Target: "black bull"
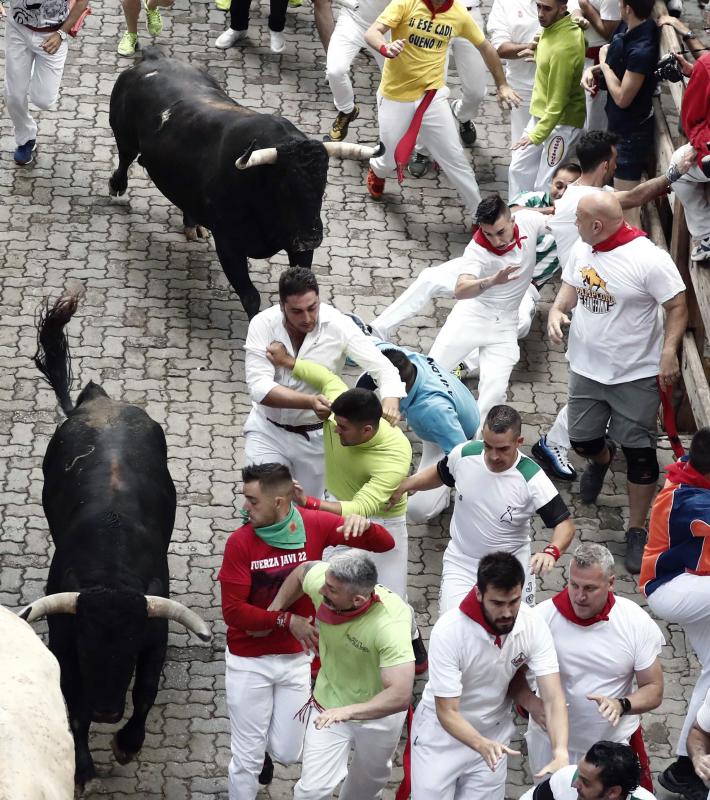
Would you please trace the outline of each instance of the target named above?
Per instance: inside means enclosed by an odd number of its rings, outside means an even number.
[[[110,194],[119,196],[126,191],[129,165],[137,158],[161,193],[182,211],[185,229],[206,228],[212,232],[221,266],[250,318],[259,311],[260,297],[248,274],[248,258],[266,259],[285,249],[291,265],[311,267],[313,250],[322,243],[323,229],[320,214],[326,183],[329,156],[366,159],[382,151],[347,143],[323,143],[310,139],[285,118],[251,111],[234,102],[211,76],[183,62],[164,56],[156,47],[146,48],[141,62],[123,72],[116,81],[110,100],[110,122],[117,144],[120,164],[110,179]]]
[[[66,296],[41,314],[38,323],[39,344],[35,362],[54,390],[68,418],[53,434],[43,462],[44,483],[42,500],[55,550],[48,576],[47,595],[26,608],[21,615],[29,621],[48,616],[49,646],[61,666],[61,683],[75,744],[77,785],[82,787],[96,774],[87,743],[91,721],[119,722],[123,716],[126,693],[134,673],[133,714],[112,741],[114,753],[119,763],[127,763],[140,750],[144,740],[147,715],[155,700],[167,648],[168,619],[179,621],[206,641],[210,638],[209,629],[197,615],[178,602],[168,599],[169,577],[167,554],[176,512],[176,491],[168,470],[166,442],[162,428],[139,407],[110,399],[101,387],[91,382],[82,390],[74,407],[70,397],[71,375],[69,351],[63,328],[77,309],[77,294]]]

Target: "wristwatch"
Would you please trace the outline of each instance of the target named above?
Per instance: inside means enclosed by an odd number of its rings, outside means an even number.
[[[680,34],[683,41],[687,41],[691,39],[695,39],[696,38],[696,34],[690,29],[684,33]]]
[[[627,697],[616,698],[622,707],[621,714],[622,716],[631,712],[631,703]]]
[[[66,41],[67,39],[67,32],[60,28],[56,31],[59,35],[62,42]]]

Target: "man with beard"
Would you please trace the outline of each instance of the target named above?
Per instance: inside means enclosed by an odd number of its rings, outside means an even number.
[[[521,605],[525,571],[512,553],[496,552],[483,557],[479,565],[476,584],[458,607],[450,610],[437,621],[431,634],[429,679],[415,713],[411,732],[412,800],[452,800],[456,797],[485,797],[489,800],[504,800],[508,755],[520,755],[508,747],[514,728],[508,691],[510,682],[517,670],[525,664],[535,676],[543,702],[553,747],[553,758],[536,777],[555,771],[568,764],[567,749],[568,718],[552,636],[545,622],[530,609]]]

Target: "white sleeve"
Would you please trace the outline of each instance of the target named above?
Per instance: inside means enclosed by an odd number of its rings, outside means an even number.
[[[662,647],[665,643],[665,639],[657,624],[643,609],[638,609],[642,613],[633,615],[639,617],[638,621],[634,620],[631,627],[635,635],[634,670],[637,672],[649,668],[661,654]]]
[[[540,509],[556,497],[559,493],[555,486],[542,469],[541,469],[527,481],[527,487],[536,511]]]
[[[566,262],[563,267],[562,278],[564,282],[574,286],[577,279],[577,272],[576,267],[580,250],[584,247],[584,243],[579,238],[571,248]]]
[[[481,256],[485,251],[472,238],[464,251],[462,258],[465,262],[459,271],[459,276],[464,274],[471,275],[475,278],[480,277],[485,267],[485,259]]]
[[[702,705],[698,711],[696,719],[698,726],[707,733],[710,733],[710,690],[704,700]]]
[[[601,0],[600,4],[599,13],[602,20],[615,21],[621,19],[621,15],[619,2],[616,0]]]
[[[645,283],[647,291],[660,305],[668,301],[679,293],[685,291],[686,287],[674,262],[668,253],[656,248],[657,253],[650,267],[645,274]]]
[[[380,397],[391,397],[402,398],[406,397],[406,386],[402,381],[396,368],[381,352],[376,346],[372,338],[364,334],[352,320],[344,315],[340,314],[342,318],[337,323],[344,336],[345,353],[359,366],[370,374],[377,384]]]
[[[494,0],[488,19],[486,28],[491,42],[496,49],[502,44],[513,40],[505,8],[505,0]]]
[[[462,672],[457,644],[458,638],[456,630],[453,626],[435,624],[429,643],[429,686],[435,697],[453,698],[462,696]]]
[[[245,352],[245,373],[247,386],[252,400],[257,403],[261,403],[271,390],[279,385],[275,379],[276,369],[266,358],[266,348],[271,342],[269,321],[264,314],[258,314],[250,321],[244,346]],[[289,343],[285,342],[286,347],[289,348]]]
[[[452,476],[455,478],[455,469],[460,460],[461,460],[463,447],[468,443],[464,442],[453,448],[449,453],[447,457],[447,467]]]
[[[528,666],[536,677],[559,673],[559,666],[553,638],[549,626],[542,616],[535,614],[534,623],[535,627],[532,639],[532,646]]]

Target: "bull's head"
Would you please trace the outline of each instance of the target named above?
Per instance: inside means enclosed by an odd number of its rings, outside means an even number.
[[[147,622],[151,618],[173,619],[183,624],[206,642],[212,637],[209,630],[199,616],[178,602],[132,591],[97,587],[77,592],[66,592],[45,596],[24,609],[19,615],[30,622],[42,617],[57,614],[75,614],[76,649],[82,688],[93,720],[99,722],[117,722],[123,715],[126,694],[148,631]]]

